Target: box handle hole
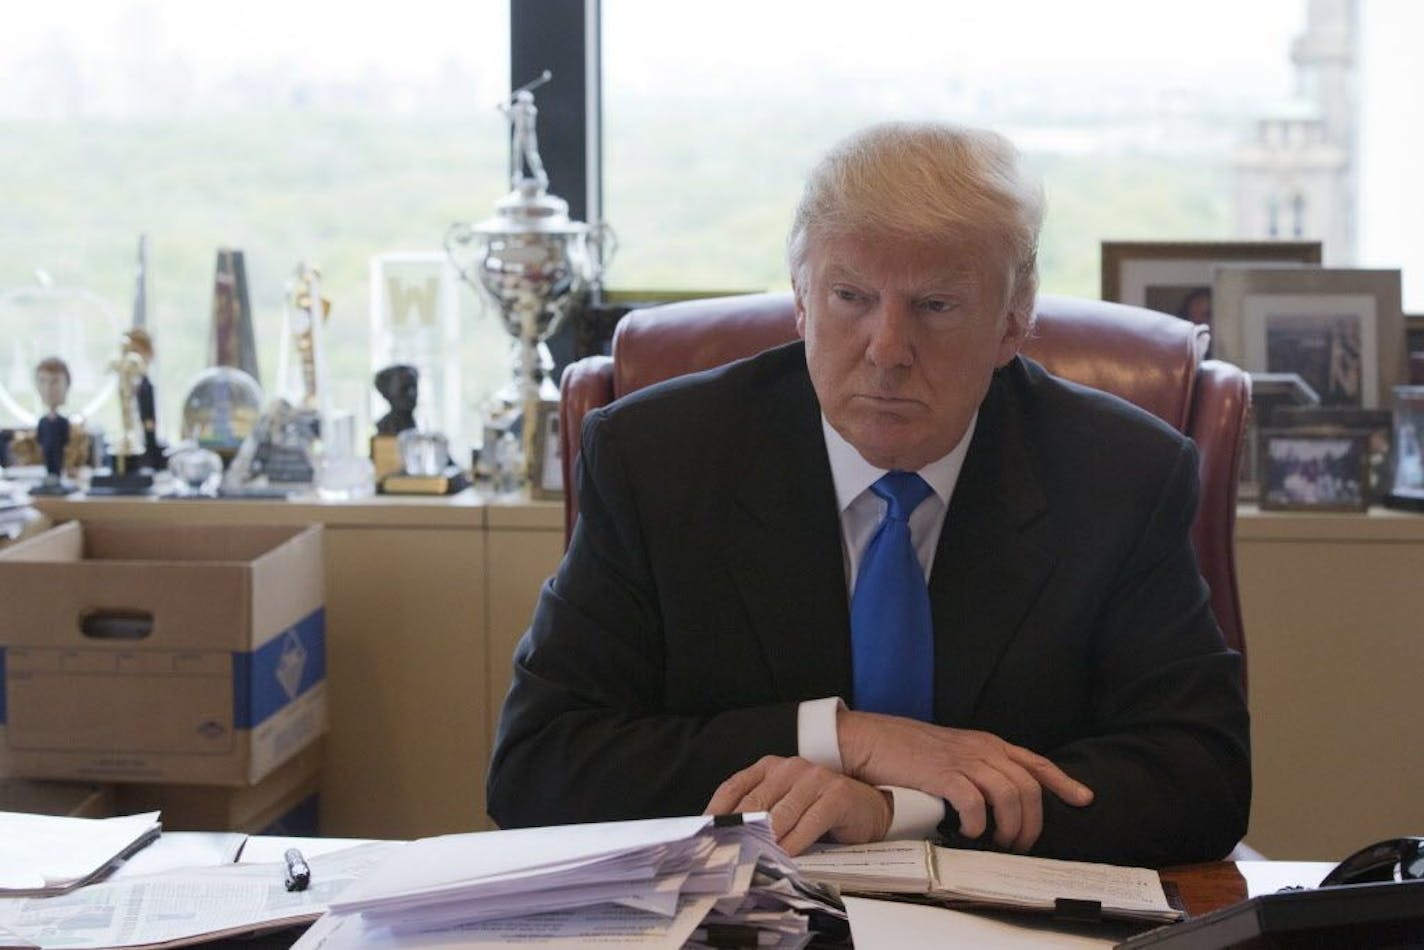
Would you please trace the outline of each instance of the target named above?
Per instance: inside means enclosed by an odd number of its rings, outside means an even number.
[[[88,608],[80,613],[80,629],[85,637],[103,640],[137,640],[149,637],[153,626],[153,616],[150,612],[130,609]]]

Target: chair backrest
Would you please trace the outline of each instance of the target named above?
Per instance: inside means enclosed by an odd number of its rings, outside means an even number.
[[[1201,569],[1211,591],[1213,611],[1229,645],[1246,655],[1234,558],[1235,506],[1246,414],[1250,399],[1249,376],[1231,364],[1205,359],[1208,328],[1142,308],[1071,297],[1040,295],[1036,303],[1036,326],[1023,351],[1058,376],[1115,394],[1145,409],[1195,440],[1199,450],[1201,494],[1192,536]],[[560,436],[566,491],[566,540],[578,515],[574,471],[584,415],[593,408],[653,383],[748,356],[797,338],[790,293],[713,298],[664,305],[630,313],[616,328],[611,356],[590,357],[569,366],[562,379]]]

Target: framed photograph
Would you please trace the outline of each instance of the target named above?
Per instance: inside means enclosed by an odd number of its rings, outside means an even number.
[[[559,432],[560,416],[558,400],[544,400],[540,405],[529,446],[528,467],[531,498],[542,500],[557,500],[563,497],[563,479]]]
[[[1257,464],[1259,453],[1259,429],[1273,428],[1278,410],[1284,407],[1315,407],[1319,405],[1319,395],[1296,373],[1255,374],[1252,378],[1251,405],[1247,423],[1238,498],[1244,501],[1255,500],[1258,496]]]
[[[1394,457],[1392,486],[1385,502],[1387,506],[1415,510],[1424,510],[1424,452],[1421,448],[1421,441],[1424,437],[1424,386],[1399,386],[1394,392],[1395,400],[1393,434]]]
[[[1424,385],[1424,314],[1405,314],[1404,318],[1406,339],[1406,348],[1408,363],[1408,382],[1412,385]]]
[[[1300,266],[1321,264],[1322,254],[1321,242],[1236,241],[1232,242],[1140,242],[1104,241],[1101,245],[1101,295],[1103,300],[1141,306],[1207,325],[1212,325],[1214,281],[1214,269],[1219,264],[1235,262],[1263,266]]]
[[[1260,438],[1260,507],[1265,510],[1364,511],[1368,505],[1368,432],[1319,432],[1307,430],[1263,429]]]
[[[1367,450],[1369,474],[1368,490],[1370,503],[1382,502],[1390,492],[1394,473],[1391,449],[1393,440],[1393,413],[1385,409],[1358,409],[1350,407],[1302,406],[1278,406],[1268,425],[1280,429],[1303,429],[1321,432],[1365,432],[1368,436]]]
[[[1251,372],[1295,372],[1320,396],[1321,405],[1372,408],[1387,406],[1393,389],[1407,378],[1399,270],[1239,268],[1219,267],[1214,282],[1214,354]]]

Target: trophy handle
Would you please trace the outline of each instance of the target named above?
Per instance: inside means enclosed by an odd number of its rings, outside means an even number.
[[[468,222],[455,222],[448,228],[443,240],[443,245],[448,258],[461,280],[475,287],[479,286],[478,278],[470,275],[470,265],[481,256],[478,252],[467,266],[456,253],[456,247],[466,247],[474,242],[479,232]]]
[[[600,288],[605,273],[618,248],[617,234],[605,220],[589,226],[587,237],[591,273],[589,277],[590,284]]]

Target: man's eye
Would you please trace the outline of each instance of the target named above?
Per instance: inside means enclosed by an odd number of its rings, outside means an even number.
[[[855,291],[845,288],[833,288],[832,292],[833,296],[842,301],[851,302],[858,300],[860,295]]]
[[[940,298],[933,298],[925,300],[921,303],[921,307],[926,311],[932,313],[946,313],[955,309],[956,305],[954,301]]]

